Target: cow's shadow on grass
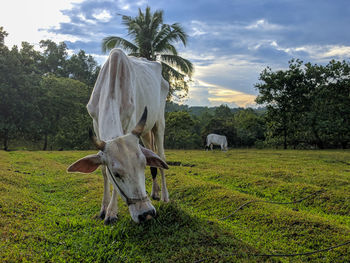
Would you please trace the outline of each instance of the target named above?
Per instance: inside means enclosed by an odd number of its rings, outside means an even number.
[[[111,228],[111,233],[106,237],[110,243],[124,241],[125,248],[129,248],[128,252],[124,260],[128,261],[143,262],[239,262],[245,262],[249,260],[248,255],[254,253],[258,253],[256,249],[235,238],[233,234],[220,228],[216,223],[209,222],[205,219],[191,216],[178,206],[176,202],[171,202],[166,204],[160,202],[155,205],[157,210],[158,216],[154,219],[141,224],[136,224],[129,218],[125,216]],[[141,254],[144,258],[137,259]]]

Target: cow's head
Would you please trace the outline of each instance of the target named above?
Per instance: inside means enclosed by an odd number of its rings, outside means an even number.
[[[139,144],[139,140],[145,125],[147,117],[147,107],[145,110],[139,122],[132,132],[108,141],[103,141],[99,140],[94,136],[91,137],[96,147],[100,150],[97,154],[89,155],[77,161],[68,167],[67,172],[75,172],[90,173],[96,170],[100,164],[106,166],[108,178],[119,192],[123,200],[127,203],[132,219],[137,223],[144,221],[155,216],[156,211],[147,196],[145,185],[145,176],[144,172],[146,165],[153,167],[168,169],[167,165],[160,157],[150,150],[143,147]]]

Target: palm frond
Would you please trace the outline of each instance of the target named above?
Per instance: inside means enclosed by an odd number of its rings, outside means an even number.
[[[186,97],[188,93],[188,91],[189,85],[188,87],[189,80],[185,80],[185,75],[179,72],[175,69],[169,65],[163,62],[162,63],[162,74],[164,79],[168,81],[170,88],[170,90],[168,95],[168,99],[169,99],[174,96],[180,99]],[[182,94],[177,94],[176,92],[180,90]]]
[[[163,61],[178,68],[184,73],[190,77],[192,75],[193,71],[193,65],[190,61],[185,59],[181,57],[176,55],[163,54],[159,57],[161,57],[161,61]]]
[[[163,50],[166,45],[175,41],[181,40],[184,45],[188,44],[187,43],[187,35],[179,24],[176,23],[170,26],[168,25],[162,27],[162,31],[159,33],[162,33],[157,36],[157,42],[155,42],[153,46],[155,51],[156,50]]]
[[[146,26],[150,25],[152,17],[152,15],[150,11],[150,7],[148,6],[147,5],[144,17],[144,23]]]
[[[167,43],[169,44],[162,45],[164,46],[160,46],[156,47],[159,48],[154,50],[154,51],[159,54],[167,54],[178,55],[178,53],[174,45]]]
[[[136,37],[141,31],[142,33],[142,27],[140,26],[140,22],[138,22],[136,18],[133,18],[129,16],[124,16],[126,15],[122,16],[122,24],[127,27],[128,31],[128,35],[133,35],[131,36]]]
[[[170,83],[171,78],[178,79],[179,79],[183,80],[185,77],[185,75],[181,73],[168,64],[164,62],[161,62],[163,74],[163,77],[166,76],[165,79]]]
[[[102,52],[105,53],[110,50],[117,47],[120,47],[128,52],[131,52],[136,53],[138,49],[137,46],[123,38],[115,36],[110,36],[105,38],[104,38],[102,42]]]
[[[136,52],[138,53],[129,53],[128,56],[141,57],[140,53]]]
[[[156,11],[155,11],[152,17],[152,19],[149,25],[149,27],[150,31],[156,33],[153,35],[153,39],[155,38],[160,26],[163,24],[163,12],[162,10],[158,10]]]
[[[185,32],[182,26],[178,23],[175,23],[171,25],[171,29],[172,28],[174,33],[176,33],[176,34],[181,40],[185,47],[187,43],[187,40],[188,36]]]
[[[155,36],[153,43],[153,47],[156,48],[159,46],[160,45],[158,45],[160,41],[166,37],[170,32],[170,26],[167,24],[163,24],[160,29]]]

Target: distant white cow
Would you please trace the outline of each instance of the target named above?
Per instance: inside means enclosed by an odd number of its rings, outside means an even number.
[[[206,143],[206,150],[210,149],[209,148],[209,146],[212,151],[213,149],[213,145],[217,145],[221,147],[221,150],[223,150],[227,151],[227,140],[226,136],[214,134],[210,134],[207,136]]]
[[[124,52],[119,49],[113,49],[99,74],[87,108],[89,113],[93,120],[93,125],[97,138],[92,136],[95,146],[100,150],[98,154],[90,155],[78,160],[68,168],[68,172],[74,172],[91,173],[101,164],[104,181],[104,192],[100,214],[100,218],[105,220],[106,225],[117,220],[117,192],[128,206],[131,217],[136,223],[154,217],[156,212],[147,195],[145,185],[145,176],[144,172],[146,165],[151,166],[153,182],[151,197],[159,200],[159,187],[156,180],[157,168],[160,168],[162,179],[161,200],[165,202],[169,201],[163,169],[167,169],[163,147],[165,123],[164,116],[165,103],[169,88],[168,82],[163,79],[161,74],[162,68],[160,63],[138,58],[126,56]],[[114,188],[111,198],[109,181]],[[148,149],[142,147],[139,143],[140,138]],[[153,153],[157,149],[158,155]]]

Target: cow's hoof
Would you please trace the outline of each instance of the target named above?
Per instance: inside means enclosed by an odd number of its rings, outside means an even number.
[[[117,217],[106,217],[104,221],[105,226],[106,225],[110,225],[113,224],[117,222]]]
[[[161,200],[162,201],[166,203],[170,202],[169,201],[169,195],[167,190],[165,188],[163,191],[162,189]]]
[[[161,198],[157,195],[153,195],[150,197],[154,200],[159,201],[160,199]]]
[[[104,219],[106,214],[104,210],[100,212],[98,216],[99,219],[103,220]]]
[[[167,197],[163,198],[162,196],[161,201],[167,203],[169,202],[169,198]]]
[[[99,220],[103,220],[104,219],[106,214],[105,211],[100,211],[100,212],[95,214],[93,217],[93,219]]]

